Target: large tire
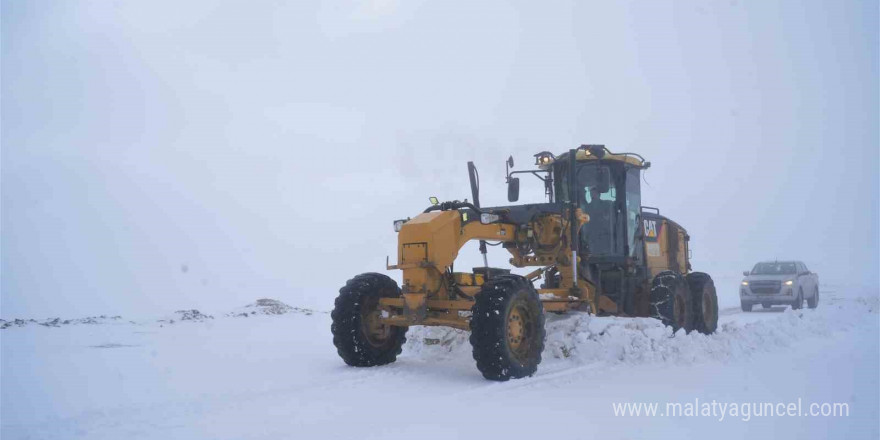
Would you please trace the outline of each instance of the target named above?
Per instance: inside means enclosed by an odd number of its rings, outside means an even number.
[[[816,287],[813,296],[807,300],[808,308],[813,309],[817,308],[819,301],[819,292],[818,287]]]
[[[545,337],[543,306],[537,293],[529,281],[521,276],[513,275],[496,275],[484,284],[475,299],[470,324],[471,332],[470,341],[477,367],[486,379],[500,381],[525,377],[533,375],[541,361]]]
[[[687,283],[681,275],[672,271],[665,271],[656,275],[652,282],[652,288],[649,296],[652,316],[661,320],[666,326],[671,326],[674,332],[682,328],[689,333],[694,327],[694,319],[693,304]]]
[[[718,316],[718,304],[717,295],[713,280],[708,274],[700,272],[692,272],[685,277],[687,281],[691,295],[694,318],[694,329],[704,334],[713,334],[717,328]]]
[[[803,308],[804,297],[802,288],[799,288],[798,294],[795,300],[792,304],[792,309],[794,310],[798,310]]]
[[[743,312],[751,312],[752,310],[753,304],[747,303],[741,301],[741,308]]]
[[[375,273],[366,273],[357,276],[350,280],[340,290],[331,314],[333,341],[339,355],[348,365],[359,367],[370,367],[388,364],[395,361],[405,341],[406,327],[387,326],[378,322],[381,312],[378,308],[379,297],[400,297],[400,290],[396,282],[386,275]]]

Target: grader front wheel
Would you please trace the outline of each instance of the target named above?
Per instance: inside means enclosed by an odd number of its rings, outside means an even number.
[[[355,277],[347,282],[345,286],[341,288],[331,315],[332,319],[331,329],[333,336],[333,341],[339,355],[348,365],[360,367],[378,366],[394,362],[401,352],[407,328],[383,325],[380,320],[379,299],[383,297],[396,297],[400,295],[400,291],[395,281],[385,275],[376,273],[366,273]]]
[[[477,367],[486,379],[501,381],[534,375],[541,360],[545,336],[543,307],[539,297],[529,281],[522,277],[514,275],[498,275],[489,280],[482,288],[472,309],[470,342],[473,348],[473,356],[477,363]]]

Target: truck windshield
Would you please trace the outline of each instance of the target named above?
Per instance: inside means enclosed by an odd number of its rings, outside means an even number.
[[[754,275],[765,275],[788,274],[796,274],[796,267],[795,263],[787,262],[781,262],[779,263],[760,263],[756,264],[751,272]]]

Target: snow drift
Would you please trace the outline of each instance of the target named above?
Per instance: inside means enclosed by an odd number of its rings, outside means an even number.
[[[316,312],[313,310],[290,306],[278,300],[263,298],[245,306],[237,309],[227,314],[226,316],[233,317],[246,317],[260,315],[281,315],[293,312],[297,312],[310,315]]]
[[[721,310],[719,331],[712,335],[673,333],[655,320],[599,317],[584,314],[548,315],[544,360],[533,378],[500,383],[485,381],[474,366],[467,332],[441,328],[414,327],[398,363],[376,368],[348,368],[339,358],[329,336],[330,316],[263,299],[234,310],[203,312],[183,310],[164,321],[112,319],[57,320],[35,321],[2,329],[2,438],[90,439],[243,438],[289,438],[292,433],[324,438],[406,438],[430,432],[432,437],[570,437],[572,432],[612,438],[637,437],[648,431],[665,438],[682,437],[697,432],[718,432],[718,438],[745,438],[757,432],[784,433],[780,438],[824,438],[831,431],[843,438],[876,438],[879,317],[877,296],[840,298],[828,291],[818,309],[794,311],[778,308],[746,314],[731,308]],[[848,419],[769,419],[749,422],[726,421],[720,427],[715,419],[631,418],[609,423],[614,401],[687,401],[703,399],[848,402],[854,411]],[[412,421],[411,428],[387,424],[388,405],[376,405],[376,396],[391,396],[407,404],[394,408],[395,417]],[[424,407],[457,407],[464,400],[474,404],[475,411],[462,411],[452,425]],[[556,418],[557,423],[487,424],[487,416],[508,419],[537,420]]]
[[[878,319],[878,297],[863,297],[855,300],[828,299],[816,310],[804,309],[776,308],[755,312],[751,321],[748,314],[743,314],[741,319],[721,323],[715,334],[708,335],[680,330],[674,333],[656,319],[646,318],[597,317],[583,313],[560,315],[548,314],[546,326],[547,337],[544,354],[544,364],[555,360],[581,364],[599,363],[614,364],[681,363],[722,362],[760,352],[772,352],[790,346],[798,341],[815,336],[823,337],[835,332],[844,332],[859,328],[870,328],[869,321]],[[437,359],[470,355],[469,332],[448,328],[416,326],[409,330],[403,355]],[[726,309],[720,312],[729,315],[737,310]],[[765,320],[767,314],[779,315]]]

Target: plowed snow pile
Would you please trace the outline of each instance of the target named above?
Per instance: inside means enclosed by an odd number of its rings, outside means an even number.
[[[674,334],[657,320],[649,318],[594,317],[584,313],[573,313],[562,316],[547,314],[544,362],[569,362],[579,364],[597,363],[618,364],[639,364],[665,362],[688,364],[735,359],[761,352],[774,352],[807,338],[829,336],[833,333],[870,328],[869,321],[878,319],[878,297],[868,297],[848,301],[829,299],[816,310],[775,309],[769,312],[756,312],[755,317],[770,313],[777,314],[773,319],[722,322],[714,335],[704,335],[694,331],[688,334],[681,330]],[[470,356],[469,333],[454,329],[418,326],[410,328],[403,354],[430,359]]]

